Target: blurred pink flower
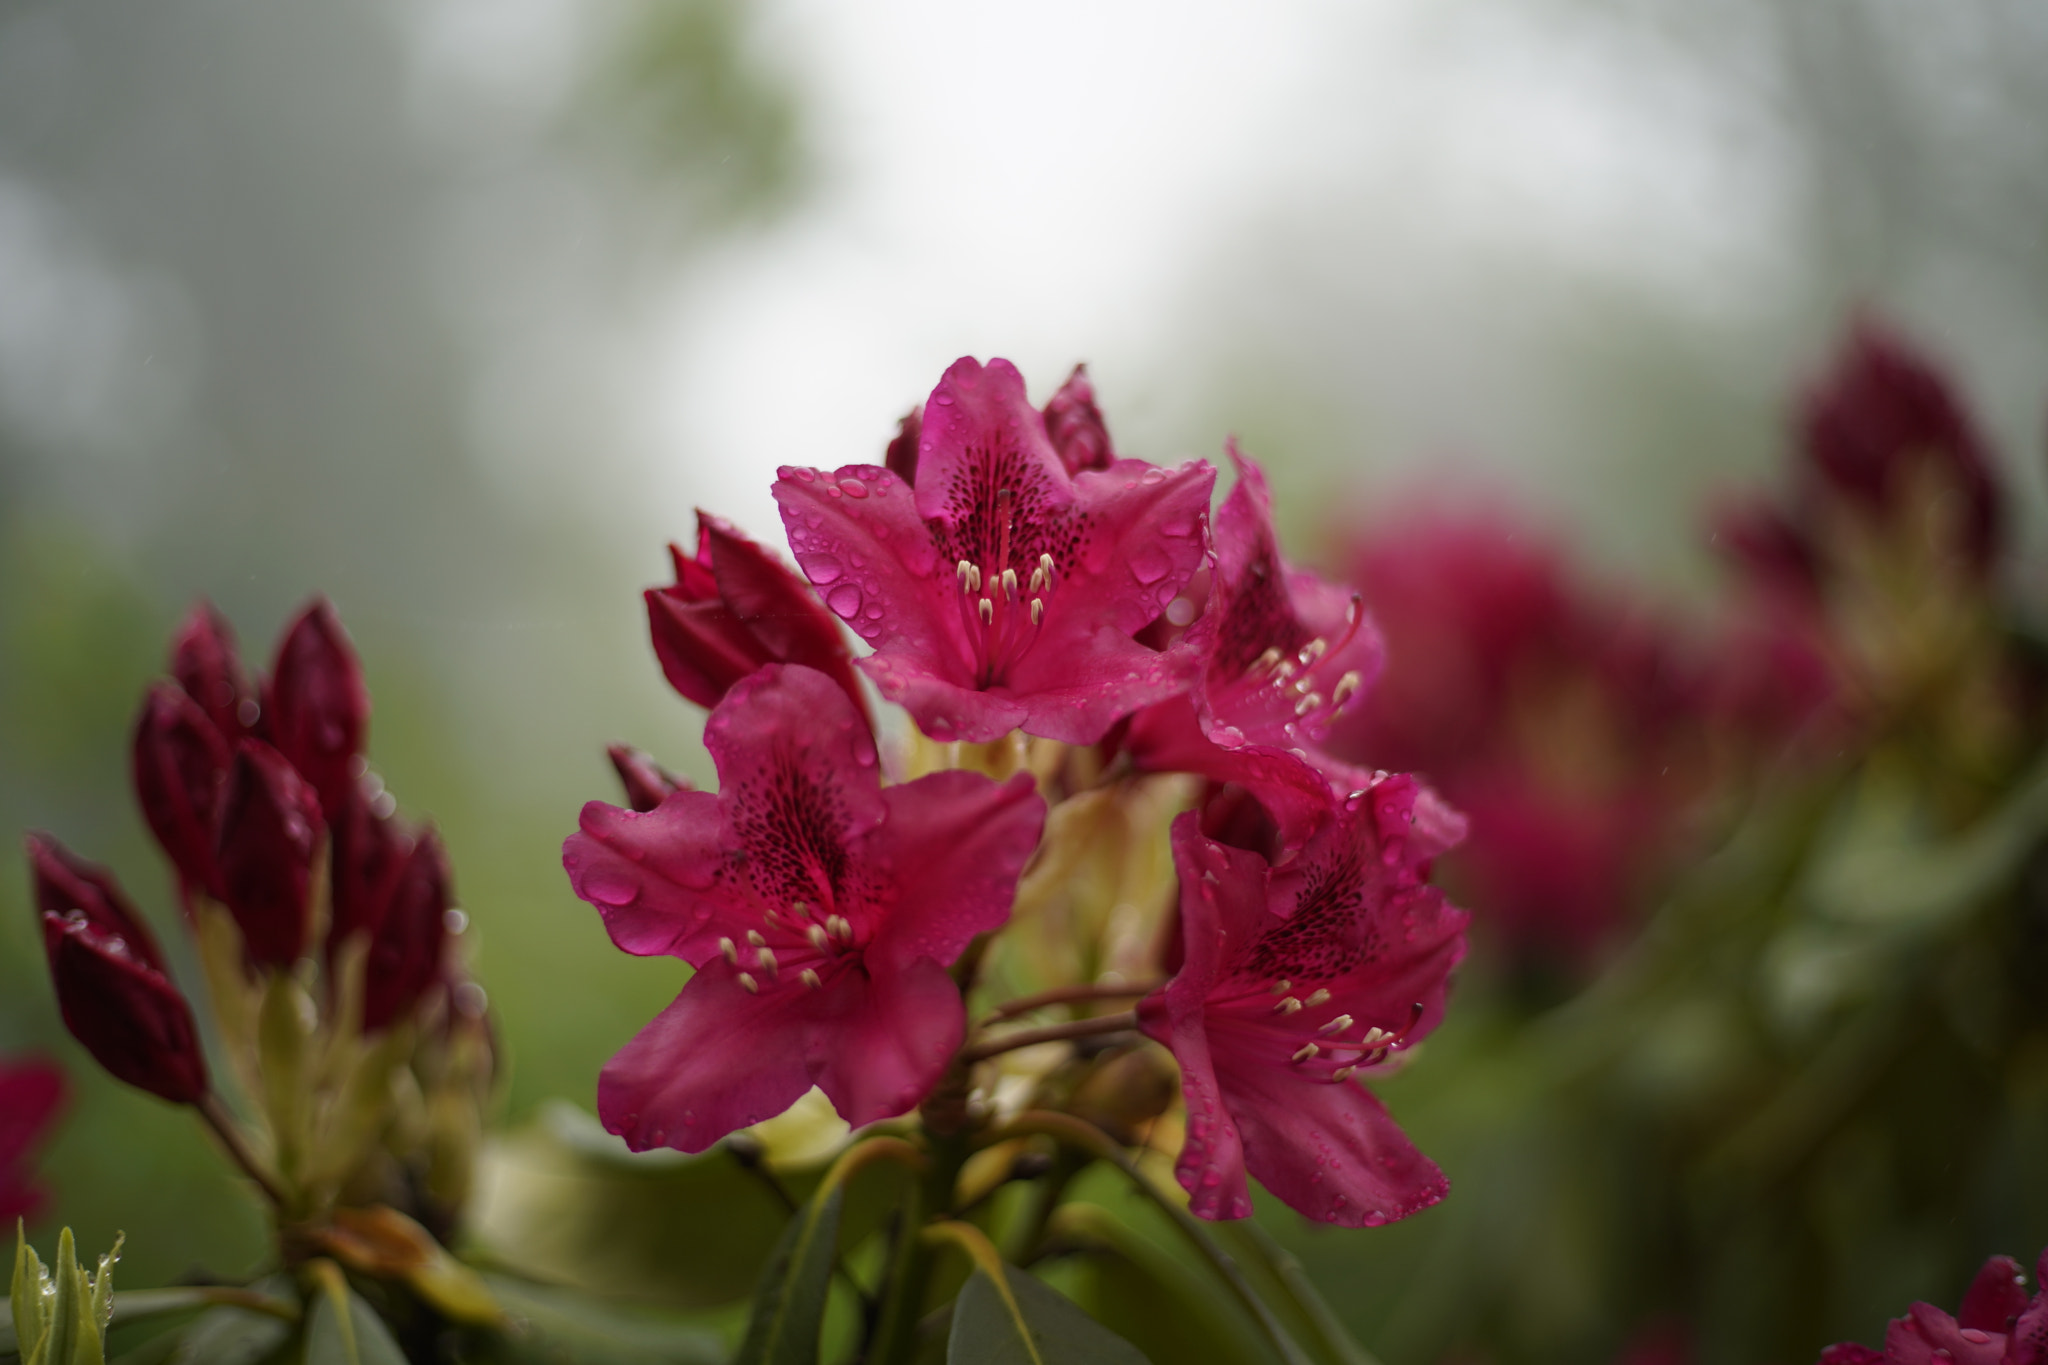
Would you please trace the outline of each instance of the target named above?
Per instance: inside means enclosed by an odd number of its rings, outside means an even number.
[[[1344,800],[1333,822],[1291,859],[1278,865],[1203,837],[1194,812],[1178,817],[1171,838],[1181,886],[1182,964],[1164,988],[1139,1003],[1140,1028],[1172,1051],[1181,1068],[1188,1131],[1176,1172],[1198,1217],[1229,1220],[1249,1216],[1248,1174],[1306,1217],[1349,1226],[1376,1226],[1435,1204],[1448,1189],[1441,1172],[1415,1149],[1372,1094],[1350,1079],[1428,1034],[1441,1019],[1449,973],[1463,955],[1466,915],[1424,882],[1430,860],[1462,835],[1462,824],[1410,778],[1394,775]]]
[[[47,1202],[47,1192],[36,1182],[29,1158],[45,1137],[64,1105],[67,1087],[64,1073],[54,1064],[34,1058],[0,1058],[0,1226],[11,1225],[18,1219],[33,1221]]]
[[[1393,517],[1353,543],[1344,560],[1387,640],[1388,667],[1376,690],[1335,728],[1328,747],[1351,763],[1424,775],[1472,820],[1472,838],[1452,858],[1457,883],[1481,918],[1522,948],[1580,957],[1633,917],[1651,874],[1669,857],[1689,800],[1699,789],[1704,751],[1703,721],[1713,686],[1675,635],[1617,601],[1597,599],[1572,580],[1564,556],[1503,516],[1423,510]]]
[[[733,688],[707,721],[705,741],[721,777],[719,793],[675,790],[652,812],[635,813],[592,801],[564,847],[564,862],[577,894],[598,909],[615,943],[630,954],[678,956],[699,970],[675,1001],[603,1068],[598,1107],[606,1126],[638,1150],[662,1145],[701,1152],[728,1132],[776,1115],[816,1085],[855,1126],[907,1112],[934,1086],[964,1036],[964,1008],[948,968],[973,937],[1006,921],[1019,874],[1041,835],[1045,809],[1028,775],[1001,784],[955,769],[884,789],[869,728],[841,689],[823,674],[797,665],[769,665]]]
[[[1203,461],[1168,470],[1127,459],[1071,476],[1011,363],[964,358],[949,368],[922,411],[913,485],[887,468],[859,464],[829,472],[785,466],[774,489],[797,562],[833,610],[876,649],[859,665],[935,739],[983,742],[1017,729],[1069,743],[1094,744],[1121,716],[1185,688],[1190,662],[1182,653],[1160,653],[1131,638],[1164,612],[1204,558],[1204,525],[1215,471]]]
[[[2027,1294],[2020,1265],[2008,1256],[1993,1256],[1979,1269],[1955,1317],[1923,1301],[1912,1304],[1906,1316],[1891,1321],[1882,1352],[1854,1342],[1836,1344],[1821,1352],[1820,1365],[2041,1365],[2048,1360],[2048,1293]],[[2036,1267],[2037,1283],[2048,1276],[2048,1251],[2044,1251]]]

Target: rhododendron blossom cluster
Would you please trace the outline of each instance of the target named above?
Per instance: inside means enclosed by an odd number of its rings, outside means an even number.
[[[678,957],[695,970],[673,1004],[603,1069],[599,1117],[633,1147],[698,1151],[784,1111],[814,1087],[855,1128],[916,1113],[936,1143],[1038,1117],[1105,1113],[1101,1096],[1154,1043],[1178,1065],[1185,1113],[1130,1094],[1107,1105],[1142,1147],[1165,1147],[1197,1216],[1230,1220],[1250,1214],[1247,1176],[1318,1221],[1376,1226],[1435,1203],[1447,1185],[1365,1086],[1438,1025],[1467,918],[1428,883],[1431,862],[1464,835],[1463,819],[1413,778],[1351,767],[1322,748],[1333,722],[1363,698],[1381,667],[1381,640],[1356,593],[1281,560],[1263,472],[1231,447],[1237,484],[1212,517],[1216,468],[1199,459],[1168,468],[1118,454],[1080,370],[1039,410],[1008,361],[954,363],[876,465],[781,469],[774,490],[800,577],[717,518],[701,517],[698,553],[675,552],[676,585],[646,594],[656,655],[676,690],[710,709],[704,736],[720,779],[716,794],[687,789],[643,755],[615,749],[628,808],[591,802],[563,854],[571,881],[625,952]],[[1087,977],[1048,977],[1042,940],[1075,928],[1014,910],[1033,868],[1074,856],[1059,845],[1144,809],[1153,841],[1118,854],[1123,881],[1161,876],[1149,922],[1121,924],[1122,965]]]

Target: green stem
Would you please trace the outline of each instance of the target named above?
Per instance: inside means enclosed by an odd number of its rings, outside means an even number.
[[[270,1316],[289,1322],[297,1322],[301,1316],[297,1306],[286,1301],[254,1290],[232,1286],[193,1286],[119,1292],[113,1295],[113,1323],[118,1324],[165,1314],[209,1307],[230,1307]]]
[[[243,1141],[235,1121],[225,1110],[216,1096],[210,1091],[201,1096],[194,1106],[199,1115],[225,1147],[233,1161],[258,1187],[276,1209],[281,1210],[285,1207],[285,1197],[272,1176],[255,1158]]]
[[[1304,1319],[1312,1325],[1322,1346],[1330,1356],[1345,1365],[1379,1365],[1378,1360],[1354,1339],[1316,1288],[1298,1259],[1283,1247],[1262,1227],[1253,1220],[1247,1219],[1236,1225],[1241,1235],[1251,1242]]]
[[[872,1336],[862,1358],[866,1365],[891,1365],[913,1359],[924,1298],[934,1261],[933,1252],[921,1235],[926,1218],[946,1215],[950,1207],[959,1172],[971,1150],[963,1139],[928,1134],[929,1150],[922,1180],[915,1182],[902,1211],[886,1279],[880,1289],[881,1306]]]
[[[984,1137],[990,1143],[1028,1135],[1046,1135],[1073,1146],[1117,1167],[1140,1192],[1152,1200],[1175,1224],[1244,1305],[1287,1365],[1314,1365],[1245,1277],[1241,1267],[1183,1206],[1157,1189],[1123,1148],[1100,1129],[1072,1115],[1048,1111],[1026,1111],[1003,1128]]]

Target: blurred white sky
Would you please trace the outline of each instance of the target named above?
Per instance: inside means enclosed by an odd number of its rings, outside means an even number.
[[[658,307],[645,351],[636,442],[665,510],[702,502],[774,536],[767,477],[777,463],[835,464],[876,459],[895,419],[957,354],[1010,355],[1043,395],[1075,360],[1088,360],[1122,443],[1147,458],[1216,453],[1225,431],[1191,433],[1199,449],[1149,449],[1144,440],[1186,433],[1191,412],[1213,417],[1198,362],[1243,341],[1218,334],[1260,303],[1229,305],[1233,273],[1266,272],[1237,289],[1298,295],[1263,302],[1342,329],[1346,319],[1314,316],[1341,297],[1359,329],[1403,327],[1420,334],[1355,338],[1365,350],[1471,350],[1485,368],[1508,368],[1541,338],[1504,335],[1468,276],[1483,266],[1593,273],[1702,318],[1770,290],[1771,247],[1790,208],[1772,143],[1729,117],[1725,90],[1694,78],[1659,35],[1559,25],[1557,6],[1523,19],[1507,6],[1429,0],[1247,5],[1062,0],[1025,7],[935,0],[782,0],[759,25],[762,54],[798,78],[822,175],[810,200],[783,227],[736,242],[693,270]],[[1397,444],[1490,443],[1516,422],[1517,403],[1503,394],[1500,424],[1473,420],[1469,374],[1431,362],[1454,392],[1422,392],[1386,435]]]

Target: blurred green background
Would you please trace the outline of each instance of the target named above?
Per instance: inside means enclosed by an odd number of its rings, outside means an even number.
[[[167,878],[125,791],[126,729],[176,618],[203,593],[235,620],[252,661],[307,594],[329,593],[361,649],[375,702],[370,752],[405,809],[443,828],[510,1063],[508,1121],[554,1094],[588,1102],[597,1066],[675,991],[678,975],[619,955],[565,886],[556,854],[582,800],[614,795],[602,746],[628,739],[702,779],[697,713],[661,686],[637,598],[700,502],[776,538],[766,487],[774,464],[866,461],[954,355],[1010,354],[1044,395],[1075,359],[1089,361],[1120,447],[1148,459],[1216,454],[1227,431],[1268,463],[1298,553],[1391,490],[1421,487],[1523,506],[1599,566],[1682,596],[1706,585],[1702,500],[1777,466],[1790,396],[1856,305],[1877,305],[1949,359],[2004,454],[2032,566],[2044,502],[2039,440],[2048,367],[2048,12],[2019,3],[1961,0],[1934,10],[1877,0],[1389,0],[1375,4],[743,5],[734,0],[0,0],[0,826],[44,828],[119,871],[179,953]],[[127,1229],[126,1283],[245,1268],[261,1252],[260,1221],[185,1116],[103,1081],[56,1023],[13,842],[0,855],[0,1051],[47,1050],[73,1069],[77,1100],[47,1159],[62,1218],[92,1247]],[[1389,1365],[1419,1365],[1435,1343],[1393,1335]]]

